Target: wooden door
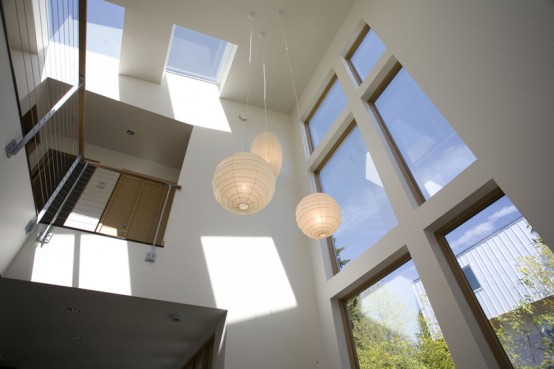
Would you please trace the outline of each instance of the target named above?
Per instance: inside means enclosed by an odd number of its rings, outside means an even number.
[[[128,239],[148,242],[152,242],[157,231],[158,223],[162,210],[167,190],[167,186],[160,183],[143,180],[142,189],[140,197],[136,203],[133,213],[131,217],[127,237]]]
[[[97,228],[97,232],[114,236],[126,238],[130,224],[130,220],[134,210],[137,200],[140,196],[143,183],[142,179],[133,176],[125,175],[121,175],[111,196]]]
[[[156,244],[163,245],[163,238],[174,194],[174,188],[170,189],[166,184],[122,173],[97,228],[97,232],[125,238],[131,240],[148,243],[152,243],[157,231]]]

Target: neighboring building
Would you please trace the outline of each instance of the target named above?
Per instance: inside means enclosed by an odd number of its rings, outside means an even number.
[[[479,302],[486,316],[489,320],[510,312],[520,305],[522,301],[533,303],[551,295],[544,295],[544,285],[537,279],[537,289],[530,288],[520,281],[524,276],[520,270],[525,266],[521,264],[524,257],[534,257],[539,263],[543,263],[534,244],[536,238],[524,217],[519,219],[497,231],[476,244],[455,256],[468,282]],[[435,336],[439,336],[440,332],[429,301],[426,296],[421,280],[415,280],[413,287],[427,322]]]
[[[520,318],[520,332],[513,332],[506,320],[514,319],[508,314],[517,308],[527,304],[534,307],[533,314],[553,314],[541,308],[547,299],[552,299],[554,293],[548,280],[543,279],[549,275],[536,275],[536,272],[549,271],[549,260],[543,260],[535,244],[537,237],[533,232],[525,219],[521,217],[490,235],[481,241],[459,253],[456,258],[470,287],[474,293],[487,318],[495,329],[502,327],[514,335],[516,341],[523,349],[518,350],[518,354],[532,365],[532,358],[542,358],[545,351],[541,331],[550,332],[553,327],[548,325],[538,327],[526,318]],[[442,334],[421,280],[414,280],[413,285],[420,307],[434,339],[442,338]],[[536,262],[537,270],[529,269],[529,260]],[[524,284],[525,270],[533,281]]]

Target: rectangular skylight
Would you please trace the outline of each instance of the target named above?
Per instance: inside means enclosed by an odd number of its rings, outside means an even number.
[[[174,31],[166,69],[168,71],[181,74],[214,83],[219,84],[225,71],[229,66],[235,45],[219,39],[176,25]]]
[[[107,56],[119,59],[121,51],[123,29],[125,8],[104,0],[88,0],[87,5],[87,50]]]

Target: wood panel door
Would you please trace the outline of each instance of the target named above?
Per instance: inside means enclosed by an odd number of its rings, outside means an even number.
[[[141,242],[152,243],[157,231],[158,235],[156,245],[162,245],[167,221],[174,193],[174,189],[169,190],[169,187],[165,184],[122,173],[97,228],[97,232]],[[164,202],[166,205],[164,210]]]

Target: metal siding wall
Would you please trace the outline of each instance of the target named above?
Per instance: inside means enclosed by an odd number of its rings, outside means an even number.
[[[522,276],[519,271],[518,259],[525,256],[534,255],[533,237],[525,219],[521,218],[461,254],[457,258],[461,266],[470,265],[483,288],[476,291],[476,295],[488,319],[501,315],[515,308],[521,300],[528,296],[532,296],[534,300],[538,298],[519,281]]]
[[[488,319],[496,317],[514,309],[520,301],[526,298],[536,301],[544,297],[529,289],[519,281],[522,277],[518,260],[526,256],[536,256],[536,250],[533,244],[534,236],[526,220],[522,217],[473,246],[457,256],[460,267],[470,266],[482,287],[474,292]],[[413,288],[424,316],[429,325],[434,338],[436,338],[432,326],[437,322],[421,281],[418,279],[413,282]]]

